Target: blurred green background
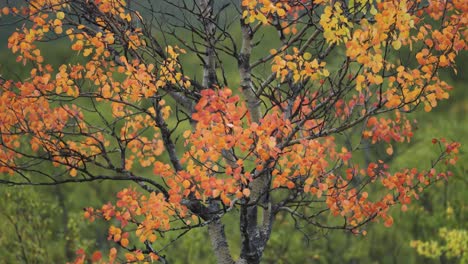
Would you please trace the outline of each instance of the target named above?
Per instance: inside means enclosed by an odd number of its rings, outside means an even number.
[[[289,216],[280,216],[277,220],[262,263],[467,263],[468,240],[467,235],[467,187],[468,158],[465,151],[468,144],[468,118],[468,90],[465,90],[468,83],[468,58],[466,54],[458,58],[458,76],[449,70],[442,72],[443,79],[455,87],[449,100],[443,102],[431,112],[417,111],[409,115],[409,119],[418,119],[418,126],[411,144],[397,145],[390,164],[399,167],[427,168],[435,152],[430,139],[443,137],[463,143],[460,158],[448,182],[441,181],[427,190],[421,197],[410,205],[408,212],[401,212],[397,207],[391,211],[396,223],[389,229],[379,223],[373,223],[368,226],[366,236],[358,236],[340,231],[321,231],[308,226],[300,226],[299,232]],[[100,220],[90,223],[83,218],[82,209],[89,206],[97,207],[109,201],[113,201],[116,194],[126,183],[99,182],[101,183],[72,184],[50,187],[16,187],[0,186],[0,259],[0,263],[61,263],[73,260],[75,249],[82,248],[91,253],[97,250],[105,250],[112,246],[107,240],[107,224]],[[215,263],[206,230],[196,228],[163,252],[171,263]],[[15,62],[15,56],[6,48],[7,38],[13,27],[0,27],[0,72],[5,78],[20,79],[28,76],[29,68]],[[76,59],[76,55],[69,52],[69,44],[65,41],[54,43],[53,49],[45,43],[44,54],[50,64],[57,65]],[[239,253],[239,237],[235,214],[223,219],[234,255]],[[411,246],[415,240],[433,241],[433,247],[426,248],[426,253]],[[456,240],[438,234],[442,229],[457,230]],[[461,251],[451,257],[450,252],[437,252],[448,243],[447,250],[460,246]],[[375,159],[384,152],[385,146],[375,146],[372,151]],[[187,63],[192,69],[184,68],[188,72],[195,72],[197,63]],[[233,71],[233,76],[227,78],[238,81],[237,71]],[[187,54],[186,61],[195,60]]]

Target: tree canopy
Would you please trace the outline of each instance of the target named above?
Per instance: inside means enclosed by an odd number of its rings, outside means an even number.
[[[11,185],[55,185],[71,183],[119,181],[123,189],[101,207],[86,207],[84,215],[90,220],[103,219],[109,222],[108,239],[116,243],[107,253],[79,251],[75,262],[166,262],[169,257],[159,253],[195,228],[207,228],[218,263],[259,263],[272,233],[275,220],[286,215],[293,221],[323,229],[339,229],[366,235],[365,225],[372,221],[382,222],[388,228],[394,223],[388,209],[398,204],[403,212],[432,183],[452,176],[449,167],[456,163],[460,144],[441,138],[428,139],[427,144],[433,144],[434,156],[425,170],[408,167],[391,167],[385,159],[369,155],[368,149],[374,145],[384,145],[387,158],[392,158],[395,146],[411,142],[416,122],[406,116],[420,106],[428,113],[442,100],[449,98],[451,87],[439,76],[443,68],[455,69],[456,57],[466,49],[468,4],[464,0],[428,1],[357,0],[353,1],[253,0],[216,2],[212,0],[183,1],[91,0],[36,0],[10,2],[1,7],[1,25],[16,24],[16,29],[8,38],[8,48],[28,70],[28,77],[2,78],[0,82],[0,172],[0,183]],[[229,214],[236,217],[241,239],[239,257],[231,254],[222,219]],[[50,63],[54,45],[65,45],[75,55],[56,65]]]

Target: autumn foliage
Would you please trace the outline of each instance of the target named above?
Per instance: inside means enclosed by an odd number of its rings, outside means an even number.
[[[108,239],[116,243],[109,253],[77,251],[76,262],[165,261],[165,256],[158,253],[168,231],[182,235],[194,228],[207,226],[218,263],[259,263],[277,214],[288,214],[318,228],[345,229],[357,234],[365,233],[365,224],[374,220],[390,227],[394,221],[388,210],[398,204],[404,212],[428,185],[452,175],[446,167],[455,164],[460,143],[434,138],[434,159],[427,162],[427,169],[394,168],[380,157],[364,162],[361,157],[366,148],[383,146],[388,157],[394,155],[395,146],[412,141],[414,121],[406,115],[420,106],[428,113],[442,100],[449,98],[451,87],[438,76],[443,67],[455,70],[456,56],[466,50],[468,7],[466,0],[432,1],[357,0],[353,1],[297,0],[241,0],[236,7],[213,5],[215,1],[201,0],[188,4],[181,1],[162,1],[190,23],[170,18],[162,26],[153,19],[166,13],[144,1],[102,0],[34,0],[15,6],[1,6],[2,20],[20,21],[16,30],[8,39],[8,47],[17,57],[17,62],[32,67],[29,76],[21,80],[2,80],[0,94],[0,170],[2,183],[17,185],[47,185],[104,180],[134,182],[139,185],[127,184],[110,202],[98,208],[87,208],[84,216],[90,220],[103,219],[109,222]],[[223,215],[238,213],[242,243],[240,257],[231,257],[221,221]],[[73,59],[60,65],[49,65],[45,50],[56,41],[66,45],[74,55]],[[276,47],[260,36],[275,30]],[[238,65],[235,74],[226,72],[226,64]],[[218,17],[233,16],[237,22],[231,25]],[[199,64],[193,70],[193,59],[199,59]]]

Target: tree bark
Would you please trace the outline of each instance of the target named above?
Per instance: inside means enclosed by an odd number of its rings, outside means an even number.
[[[242,264],[246,263],[251,264],[256,264],[260,262],[265,247],[270,235],[273,218],[271,212],[270,196],[266,195],[270,185],[270,176],[268,171],[255,171],[254,178],[249,184],[251,191],[248,203],[241,206],[240,226],[242,242],[240,258],[237,263]],[[260,123],[262,117],[259,98],[255,91],[251,76],[250,58],[252,47],[253,29],[241,18],[242,41],[242,45],[238,61],[242,92],[246,101],[252,122]],[[263,210],[261,223],[258,223],[258,210]]]
[[[208,232],[211,240],[212,246],[218,262],[218,264],[234,264],[233,260],[230,253],[229,248],[225,234],[224,226],[220,219],[216,219],[208,225]]]
[[[203,65],[203,88],[211,88],[218,84],[216,72],[216,56],[215,51],[216,39],[215,41],[216,25],[214,24],[213,7],[213,0],[198,0],[197,4],[200,9],[200,14],[199,19],[203,26],[205,37],[205,43],[206,47]],[[208,231],[211,241],[213,250],[219,264],[233,264],[234,262],[230,253],[228,244],[224,228],[224,226],[219,218],[214,218],[208,225]],[[208,208],[213,212],[213,205]],[[209,216],[213,218],[218,216]]]

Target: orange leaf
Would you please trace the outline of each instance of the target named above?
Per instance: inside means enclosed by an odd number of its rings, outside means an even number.
[[[96,262],[102,259],[102,253],[99,251],[97,251],[93,253],[91,258],[92,262]]]
[[[182,184],[185,189],[188,189],[191,185],[190,181],[186,180],[184,180]]]
[[[386,220],[384,224],[386,227],[391,227],[393,224],[393,219],[390,215]]]
[[[392,155],[393,153],[393,149],[392,145],[388,145],[390,146],[386,149],[386,153],[389,155]]]
[[[123,247],[127,247],[129,243],[129,240],[126,238],[122,238],[120,242]]]

